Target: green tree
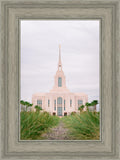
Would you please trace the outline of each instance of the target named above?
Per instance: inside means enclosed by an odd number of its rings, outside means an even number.
[[[25,101],[26,109],[27,112],[28,107],[32,107],[33,104],[29,103],[30,102]]]
[[[24,105],[25,107],[25,101],[21,100],[20,102],[21,106],[21,110]],[[26,112],[26,108],[24,108],[25,110]]]
[[[88,102],[84,105],[86,106],[88,111],[89,111],[88,107],[91,106],[91,103],[88,103]]]
[[[42,107],[41,107],[37,105],[35,106],[36,112],[40,112],[42,109]]]
[[[82,112],[85,106],[83,105],[82,105],[77,109],[81,112]]]
[[[96,106],[98,103],[98,101],[97,100],[93,100],[91,103],[91,106],[94,106],[96,112]]]
[[[27,108],[29,107],[29,102],[25,101],[26,110],[27,112]]]
[[[24,101],[22,99],[20,102],[21,105],[25,105]]]
[[[22,106],[25,106],[25,110],[26,112],[28,107],[32,107],[33,104],[30,103],[26,101],[21,100],[20,103]]]
[[[85,106],[83,105],[81,105],[82,110],[82,112]]]

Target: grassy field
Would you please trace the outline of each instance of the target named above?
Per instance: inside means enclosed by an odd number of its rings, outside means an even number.
[[[20,113],[20,117],[21,119],[20,123],[21,123],[20,127],[21,131],[21,140],[37,140],[37,139],[41,140],[42,138],[42,134],[46,132],[52,128],[56,126],[59,126],[61,121],[63,122],[65,127],[68,128],[69,132],[67,133],[70,140],[99,140],[100,136],[100,116],[99,112],[89,112],[89,111],[78,113],[75,114],[75,113],[69,116],[66,116],[62,118],[56,117],[58,116],[53,116],[46,112],[25,112],[25,111]]]
[[[21,140],[32,140],[41,139],[41,134],[43,133],[50,128],[57,125],[59,122],[59,117],[55,116],[51,116],[49,113],[45,112],[21,112],[20,115],[20,132],[21,130],[20,136]]]
[[[62,118],[63,123],[64,122],[66,127],[69,128],[69,135],[70,139],[75,140],[99,140],[100,136],[100,116],[99,112],[93,112],[85,111],[87,112],[83,112],[80,114],[75,114],[65,117]]]

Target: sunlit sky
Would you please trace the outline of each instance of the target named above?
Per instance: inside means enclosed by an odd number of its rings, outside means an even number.
[[[54,77],[57,70],[59,50],[59,43],[61,46],[61,56],[63,68],[64,73],[66,77],[66,84],[71,92],[83,92],[88,94],[89,102],[93,100],[99,100],[99,21],[95,20],[52,20],[22,20],[21,23],[21,99],[31,102],[32,100],[32,94],[42,92],[49,92],[50,89],[52,89],[54,82]]]

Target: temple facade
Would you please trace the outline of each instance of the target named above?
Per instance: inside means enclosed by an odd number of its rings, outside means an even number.
[[[48,112],[52,115],[63,116],[70,115],[72,111],[73,112],[79,112],[78,109],[81,105],[85,105],[86,102],[88,102],[88,95],[84,93],[74,93],[70,92],[68,88],[66,86],[66,79],[62,68],[61,57],[61,48],[59,45],[59,55],[58,68],[54,78],[54,85],[52,89],[47,93],[37,93],[32,95],[32,101],[33,105],[32,109],[35,111],[35,105],[41,106],[43,110]],[[84,107],[84,110],[86,110],[86,107]]]

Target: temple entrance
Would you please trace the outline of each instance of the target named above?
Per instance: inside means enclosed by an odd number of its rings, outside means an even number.
[[[62,107],[58,107],[57,110],[57,114],[58,116],[62,116]]]
[[[62,99],[63,98],[59,97],[57,99],[57,114],[58,116],[62,116]]]

